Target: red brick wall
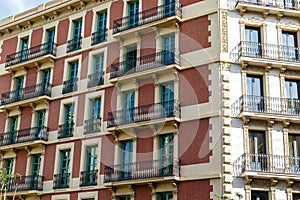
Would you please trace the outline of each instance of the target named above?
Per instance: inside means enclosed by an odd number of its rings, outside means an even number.
[[[112,196],[111,192],[107,189],[101,189],[103,190],[98,190],[98,199],[103,199],[104,200],[113,198],[112,197]]]
[[[151,189],[148,185],[144,185],[142,186],[135,186],[135,199],[140,200],[151,200],[152,198],[151,192],[152,193]]]
[[[31,41],[30,47],[38,46],[38,45],[42,44],[43,30],[43,28],[41,28],[33,30],[32,34],[30,39]]]
[[[6,116],[8,116],[4,113],[0,113],[0,134],[3,133],[4,133],[5,129]]]
[[[79,74],[80,80],[86,79],[88,75],[87,76],[88,72],[88,67],[89,67],[93,67],[92,66],[92,62],[90,65],[90,66],[89,65],[89,58],[88,60],[89,56],[89,52],[87,51],[86,51],[82,53],[82,58],[81,69],[81,73],[80,76]]]
[[[152,104],[154,103],[155,89],[154,81],[150,79],[149,80],[145,80],[139,83],[138,101],[138,105],[141,106],[145,105]]]
[[[11,74],[7,74],[3,76],[0,76],[0,83],[6,83],[4,84],[0,84],[0,92],[1,94],[7,92],[9,92],[10,91],[12,79]]]
[[[78,193],[76,192],[72,192],[74,193],[70,193],[70,199],[73,200],[77,200],[78,198]]]
[[[114,155],[115,143],[114,145],[115,139],[113,135],[107,135],[103,137],[102,136],[101,153],[100,173],[103,174],[104,174],[104,166],[109,166],[114,164]]]
[[[180,4],[181,2],[182,6],[186,6],[192,4],[203,1],[204,0],[180,0]]]
[[[43,168],[44,181],[46,181],[53,180],[54,166],[55,162],[56,146],[55,144],[49,144],[51,145],[47,145],[45,149],[45,152],[48,152],[45,154],[44,163],[44,170]]]
[[[81,147],[82,143],[81,140],[79,140],[74,142],[74,152],[73,157],[74,155],[73,159],[74,158],[73,162],[72,177],[74,178],[78,178],[80,173],[80,169],[81,155]]]
[[[112,70],[110,70],[110,66],[112,63],[116,63],[119,62],[120,52],[120,47],[119,43],[115,42],[116,43],[113,43],[109,45],[108,44],[107,60],[107,64],[106,73],[108,73]]]
[[[64,59],[60,59],[55,61],[55,67],[53,73],[53,86],[57,86],[62,84],[63,80],[64,68]]]
[[[110,29],[113,29],[113,24],[114,20],[121,18],[122,18],[123,14],[123,1],[116,1],[114,2],[113,2],[110,8]]]
[[[182,107],[183,106],[187,106],[201,103],[205,103],[209,101],[210,92],[209,91],[209,86],[211,85],[211,81],[209,80],[209,76],[211,73],[208,67],[209,66],[199,66],[201,67],[196,67],[185,70],[182,70],[179,74],[179,99]]]
[[[209,158],[212,154],[212,151],[210,149],[211,138],[209,135],[210,126],[209,123],[209,119],[203,119],[201,120],[196,120],[188,122],[184,122],[180,124],[179,132],[179,147],[178,147],[180,163],[182,165],[187,165],[203,163],[209,163]]]
[[[89,111],[85,111],[85,94],[81,94],[79,95],[78,96],[78,105],[74,105],[78,107],[77,113],[74,114],[77,116],[76,126],[83,126],[84,117],[84,113]]]
[[[106,88],[105,90],[104,107],[104,116],[103,120],[106,121],[108,120],[108,112],[115,111],[116,109],[116,100],[117,100],[116,96],[117,96],[116,92],[117,92],[115,88],[113,87],[109,87],[111,88]]]
[[[197,50],[205,48],[211,47],[211,42],[209,42],[209,36],[211,36],[211,31],[209,31],[209,27],[211,23],[211,22],[208,18],[208,16],[202,16],[202,17],[194,19],[184,22],[180,25],[180,36],[179,40],[180,46],[180,52],[183,53],[191,52]]]
[[[7,55],[14,53],[16,53],[17,46],[18,42],[18,38],[17,36],[12,38],[11,38],[3,41],[3,44],[1,48],[2,48],[2,51],[0,55],[1,55],[1,64],[5,62],[6,60]]]
[[[84,37],[88,37],[90,36],[92,31],[93,17],[93,12],[94,11],[90,10],[86,12],[85,19],[84,35]]]
[[[19,150],[17,153],[16,159],[15,172],[15,173],[19,173],[23,176],[27,175],[26,174],[27,157],[28,152],[25,150]]]
[[[52,198],[52,194],[47,194],[45,195],[41,195],[40,198],[42,200],[51,200]]]
[[[34,68],[29,68],[26,75],[26,85],[24,86],[28,87],[31,86],[36,85],[37,81],[37,67],[32,67]],[[28,90],[28,92],[31,92],[31,90]]]
[[[137,147],[137,162],[151,160],[153,159],[153,131],[149,129],[145,129],[138,132]]]
[[[154,54],[156,51],[156,35],[153,31],[152,33],[149,33],[141,36],[141,46],[140,55],[142,56]],[[154,58],[153,62],[155,60]],[[151,2],[150,0],[149,2]]]
[[[59,116],[60,108],[60,100],[54,100],[50,102],[49,109],[50,107],[49,112],[49,116],[48,125],[49,131],[53,131],[58,129]]]
[[[210,180],[194,180],[196,181],[192,181],[180,182],[178,187],[178,191],[177,196],[178,194],[178,199],[183,200],[188,198],[190,200],[210,200],[210,192],[213,192],[213,188],[210,184]]]
[[[58,37],[57,38],[57,45],[61,45],[66,43],[67,42],[68,34],[68,30],[70,22],[69,19],[65,19],[61,21],[60,21],[58,25],[58,29],[57,34],[60,36]]]
[[[22,109],[21,118],[20,125],[20,129],[24,129],[31,128],[32,111],[32,108],[30,107],[25,107]]]
[[[144,11],[158,6],[158,0],[154,0],[148,1],[150,0],[144,0],[142,3],[142,10]]]

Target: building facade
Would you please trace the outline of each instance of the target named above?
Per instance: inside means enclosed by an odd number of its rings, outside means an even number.
[[[232,168],[232,143],[242,145],[242,138],[246,125],[236,129],[231,124],[231,100],[242,95],[241,91],[230,87],[237,86],[237,82],[230,81],[240,71],[232,73],[231,69],[251,69],[230,60],[229,49],[236,41],[228,41],[228,20],[234,19],[238,28],[237,18],[244,18],[234,9],[230,9],[226,1],[222,2],[206,0],[55,0],[19,14],[0,21],[0,91],[1,95],[0,114],[0,143],[1,165],[10,174],[20,173],[22,178],[10,179],[7,183],[7,195],[10,200],[15,194],[15,199],[72,200],[112,199],[117,200],[157,200],[213,199],[215,195],[231,195],[235,190],[239,191],[239,187],[233,189],[233,180],[242,180],[243,177],[235,179]],[[239,145],[239,151],[233,153],[233,158],[238,158],[244,149]],[[279,127],[279,123],[274,119],[271,127],[269,122],[268,131],[274,126]],[[231,140],[231,132],[237,133],[239,140]],[[290,65],[294,71],[297,67],[294,62]],[[270,67],[266,68],[270,74],[274,68]],[[286,34],[287,40],[294,35]],[[280,74],[289,72],[281,69]],[[232,89],[235,95],[229,94]]]

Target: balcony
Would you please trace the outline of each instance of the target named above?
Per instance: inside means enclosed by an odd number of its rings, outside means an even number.
[[[98,73],[90,74],[88,77],[88,88],[94,87],[96,86],[103,85],[104,83],[104,72],[96,72]]]
[[[64,94],[72,92],[77,91],[77,86],[78,78],[73,78],[69,80],[63,82],[63,87],[62,94]]]
[[[231,55],[232,59],[236,61],[244,62],[255,65],[264,65],[272,63],[272,66],[283,66],[281,65],[290,66],[300,66],[299,52],[299,48],[291,46],[286,46],[271,44],[251,42],[242,41],[232,50]]]
[[[248,95],[242,95],[237,101],[233,103],[232,108],[232,117],[237,117],[237,118],[245,116],[249,116],[249,117],[262,119],[263,118],[267,118],[271,117],[279,120],[280,119],[300,120],[300,100],[298,99],[283,98],[275,97],[258,96]]]
[[[168,101],[159,103],[151,104],[143,106],[135,107],[130,109],[126,109],[108,113],[108,128],[127,124],[142,122],[151,120],[152,124],[153,123],[152,119],[153,120],[171,117],[180,118],[181,111],[179,102],[175,100],[171,100],[173,101]]]
[[[259,12],[263,13],[264,15],[268,14],[272,14],[276,15],[280,17],[284,16],[297,17],[297,15],[299,15],[300,6],[298,0],[232,0],[231,4],[232,6],[231,7],[239,10],[241,14],[244,14],[246,11]]]
[[[144,71],[157,68],[164,66],[175,64],[175,65],[179,65],[180,63],[180,58],[178,50],[173,52],[169,51],[162,51],[160,52],[140,57],[135,60],[130,60],[117,63],[111,65],[111,68],[110,79],[112,79],[126,75],[127,75]]]
[[[55,43],[45,43],[40,45],[27,49],[13,54],[7,55],[5,67],[6,68],[10,67],[10,66],[30,60],[47,55],[57,56],[56,55],[56,49],[57,47]]]
[[[50,97],[51,96],[51,92],[52,86],[50,83],[45,83],[47,84],[41,83],[43,84],[40,84],[23,88],[19,90],[9,91],[11,92],[2,93],[1,98],[1,105],[4,105],[12,103],[19,101],[25,100],[41,96],[45,95]]]
[[[163,5],[149,9],[131,16],[129,16],[115,20],[113,24],[113,32],[114,34],[120,32],[139,26],[151,23],[162,19],[167,18],[174,16],[181,18],[182,16],[182,7],[178,0],[177,0],[172,3],[164,5]]]
[[[70,177],[70,173],[66,173],[64,174],[55,174],[54,176],[53,185],[53,189],[58,189],[69,188]]]
[[[81,172],[80,183],[80,187],[85,186],[90,186],[97,185],[98,171],[99,170],[94,170],[90,171],[85,171]]]
[[[82,37],[80,37],[76,38],[78,37],[74,38],[68,41],[67,48],[67,53],[72,52],[76,50],[77,50],[81,49],[82,41]]]
[[[91,45],[95,45],[106,41],[107,35],[107,29],[101,29],[93,33],[92,34],[92,38]]]
[[[104,183],[123,181],[127,180],[142,179],[146,179],[158,177],[166,177],[168,176],[179,177],[179,160],[177,159],[171,158],[170,162],[167,162],[170,164],[165,164],[163,163],[159,160],[153,160],[138,162],[121,164],[117,165],[109,166],[105,166],[104,173]]]
[[[239,176],[246,176],[251,174],[251,176],[260,176],[281,178],[285,177],[287,178],[295,175],[299,176],[300,172],[300,157],[287,156],[279,155],[263,154],[259,154],[245,153],[240,157],[233,163],[233,167],[234,175]]]
[[[74,123],[67,123],[65,124],[59,125],[58,130],[58,139],[73,137],[74,125]]]
[[[27,142],[37,141],[41,140],[43,141],[47,141],[48,139],[48,128],[43,126],[44,127],[37,127],[25,129],[18,130],[0,134],[0,146],[3,146],[15,144]]]
[[[84,131],[85,134],[93,133],[98,132],[100,132],[101,126],[101,118],[97,119],[98,118],[92,118],[94,119],[85,120]]]
[[[38,175],[37,176],[33,175],[31,176],[23,176],[19,178],[12,178],[8,180],[7,185],[7,192],[23,191],[34,190],[42,191],[43,189],[43,177]]]

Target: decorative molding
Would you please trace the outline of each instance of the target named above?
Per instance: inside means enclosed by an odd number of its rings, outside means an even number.
[[[222,12],[221,10],[221,14],[222,28],[221,32],[222,36],[221,36],[222,38],[222,52],[227,53],[228,51],[228,12],[227,10],[223,10]]]
[[[270,186],[271,185],[270,180],[265,180],[261,179],[263,180],[259,179],[256,179],[252,181],[250,185],[251,185],[251,188],[255,188],[264,189],[268,190]]]

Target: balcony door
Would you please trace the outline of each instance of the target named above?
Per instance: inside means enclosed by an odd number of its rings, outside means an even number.
[[[290,155],[289,161],[291,173],[292,172],[296,173],[295,172],[299,173],[300,171],[300,167],[299,163],[300,159],[299,160],[300,152],[300,135],[289,135],[289,157]]]
[[[286,80],[285,82],[286,98],[286,103],[287,111],[290,115],[291,114],[299,115],[300,111],[299,96],[300,92],[299,88],[300,89],[299,85],[300,83],[299,81],[290,80]]]
[[[133,142],[131,141],[123,141],[125,142],[121,142],[121,162],[120,160],[121,166],[121,179],[125,180],[127,179],[131,179],[132,171],[132,158],[133,146]]]
[[[65,109],[64,124],[64,137],[72,136],[73,132],[74,120],[74,105],[72,104],[68,105],[65,105]]]
[[[245,54],[248,56],[255,57],[261,57],[262,53],[261,40],[260,28],[258,27],[246,27],[245,30],[245,42],[244,47],[242,47],[244,52],[242,53]]]
[[[41,88],[41,93],[44,94],[48,92],[48,89],[50,85],[50,79],[51,73],[50,69],[44,69],[46,70],[42,70]]]
[[[31,189],[35,189],[38,188],[39,178],[40,171],[41,155],[39,154],[34,154],[36,155],[32,155],[32,159],[31,166],[32,166],[31,170],[30,187]]]
[[[173,33],[172,35],[164,36],[162,39],[162,64],[169,65],[169,64],[173,64],[175,59],[175,36]]]
[[[130,28],[138,26],[139,20],[139,1],[137,0],[133,2],[128,2],[128,27]]]
[[[282,49],[283,59],[285,60],[289,60],[293,61],[298,60],[298,47],[297,36],[296,32],[289,32],[283,31],[282,34]]]
[[[263,171],[267,169],[266,145],[265,134],[264,132],[254,131],[249,131],[249,146],[250,150],[249,154],[250,160],[250,169],[252,170],[259,171]]]
[[[130,73],[135,72],[136,68],[137,60],[137,51],[136,46],[132,46],[134,47],[130,47],[126,48],[125,63],[125,67],[124,65],[125,69],[125,74],[128,73]]]
[[[168,17],[171,16],[175,14],[175,0],[164,0],[164,17]]]
[[[62,188],[63,187],[68,187],[69,181],[69,177],[70,159],[70,150],[62,150],[60,153],[60,163],[59,180],[59,184],[58,186]]]
[[[55,30],[53,27],[52,29],[48,29],[46,32],[46,49],[47,53],[53,53],[53,50],[55,38]]]
[[[163,113],[161,114],[168,116],[166,117],[173,116],[174,114],[174,83],[170,83],[166,84],[163,84],[161,87],[161,103],[162,103],[161,107],[163,108]]]
[[[17,142],[17,135],[18,121],[18,117],[10,117],[10,124],[9,133],[8,140],[8,144],[13,144]]]
[[[96,179],[97,161],[97,146],[90,146],[92,147],[87,147],[86,162],[86,172],[84,178],[87,185],[95,184],[96,183]]]
[[[134,122],[134,108],[135,96],[135,92],[133,91],[129,91],[124,93],[123,107],[124,109],[123,116],[122,116],[125,122]]]
[[[22,97],[23,90],[24,80],[24,76],[19,76],[21,77],[17,77],[15,80],[15,100],[20,100]]]
[[[266,191],[251,191],[251,200],[268,200],[268,192]]]
[[[97,43],[103,42],[106,38],[105,39],[106,35],[107,21],[107,11],[103,11],[98,13],[97,14]]]
[[[262,79],[261,77],[253,76],[247,76],[247,92],[246,90],[247,95],[246,97],[247,107],[248,111],[255,112],[263,112],[264,110],[264,105],[263,88]]]
[[[43,139],[46,133],[45,122],[45,117],[46,111],[44,110],[39,110],[41,111],[37,111],[36,128],[36,130],[35,137],[39,139]]]
[[[172,175],[173,171],[173,163],[174,155],[173,150],[174,146],[173,139],[173,134],[170,134],[166,135],[162,135],[160,138],[160,175],[164,176],[168,176]]]
[[[298,193],[293,193],[293,200],[300,200],[300,194]]]
[[[284,2],[284,8],[289,9],[294,9],[295,7],[295,0],[283,0]]]
[[[28,53],[29,43],[29,39],[27,36],[26,38],[22,38],[21,41],[21,56],[20,54],[21,58],[20,56],[21,61],[23,61],[27,60]]]

